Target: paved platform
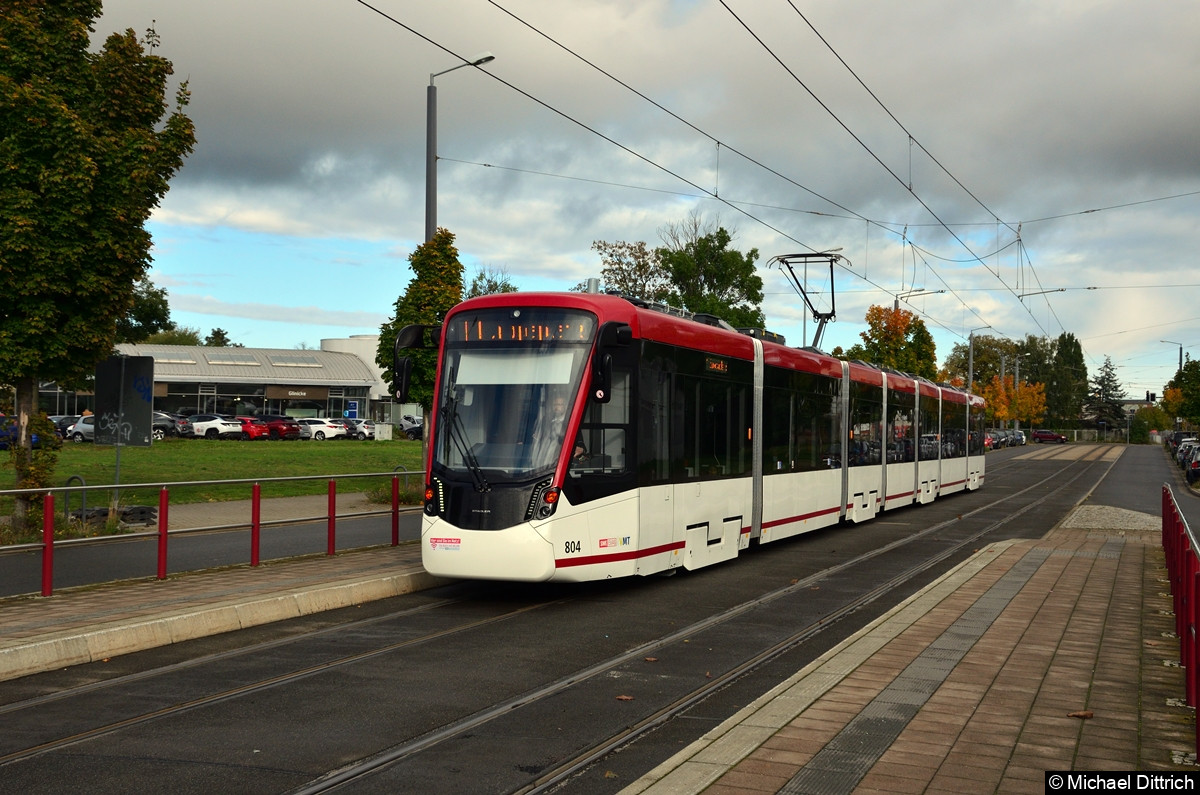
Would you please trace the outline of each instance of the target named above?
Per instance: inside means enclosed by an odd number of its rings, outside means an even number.
[[[1129,510],[1080,507],[1044,539],[993,544],[833,649],[629,787],[623,793],[824,793],[1045,792],[1047,771],[1195,771],[1195,712],[1183,705],[1184,683],[1160,538],[1161,518]]]
[[[854,635],[624,790],[628,793],[871,792],[1043,792],[1048,770],[1195,771],[1195,715],[1182,702],[1184,685],[1160,540],[1161,518],[1153,513],[1084,504],[1041,540],[995,543]],[[417,544],[322,556],[169,578],[64,591],[53,596],[0,600],[0,680],[417,590],[438,582],[421,568]],[[300,515],[316,507],[296,502]]]
[[[164,581],[150,580],[65,590],[48,597],[29,597],[0,600],[0,681],[183,641],[422,590],[440,582],[422,569],[418,545],[410,544],[261,564],[253,569],[247,566],[202,573],[173,575]]]

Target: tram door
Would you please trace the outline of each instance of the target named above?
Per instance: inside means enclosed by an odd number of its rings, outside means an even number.
[[[682,566],[684,554],[674,545],[675,509],[675,488],[671,481],[671,414],[672,374],[663,368],[644,362],[640,369],[638,438],[636,443],[639,475],[639,550],[644,552],[657,549],[662,551],[638,557],[638,573],[646,574]]]

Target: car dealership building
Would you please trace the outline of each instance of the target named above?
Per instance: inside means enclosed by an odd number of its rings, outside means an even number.
[[[211,413],[235,415],[285,414],[296,417],[357,416],[390,423],[392,411],[389,389],[375,360],[378,343],[378,335],[358,335],[348,338],[322,340],[320,350],[130,344],[116,346],[120,355],[154,358],[153,408],[157,410],[183,414]],[[55,384],[42,384],[40,407],[49,414],[72,414],[93,409],[91,393],[60,392]]]

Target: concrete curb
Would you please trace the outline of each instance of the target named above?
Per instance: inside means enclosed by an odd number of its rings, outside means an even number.
[[[447,582],[422,571],[412,571],[366,579],[360,577],[331,582],[290,593],[274,594],[247,601],[237,598],[196,608],[185,608],[141,621],[100,624],[90,631],[68,631],[0,648],[0,681],[91,662],[179,642],[410,593],[438,586]]]

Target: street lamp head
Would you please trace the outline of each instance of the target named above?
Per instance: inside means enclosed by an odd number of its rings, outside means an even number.
[[[476,56],[471,60],[470,65],[474,66],[478,66],[495,60],[495,56],[489,51],[486,51]]]

